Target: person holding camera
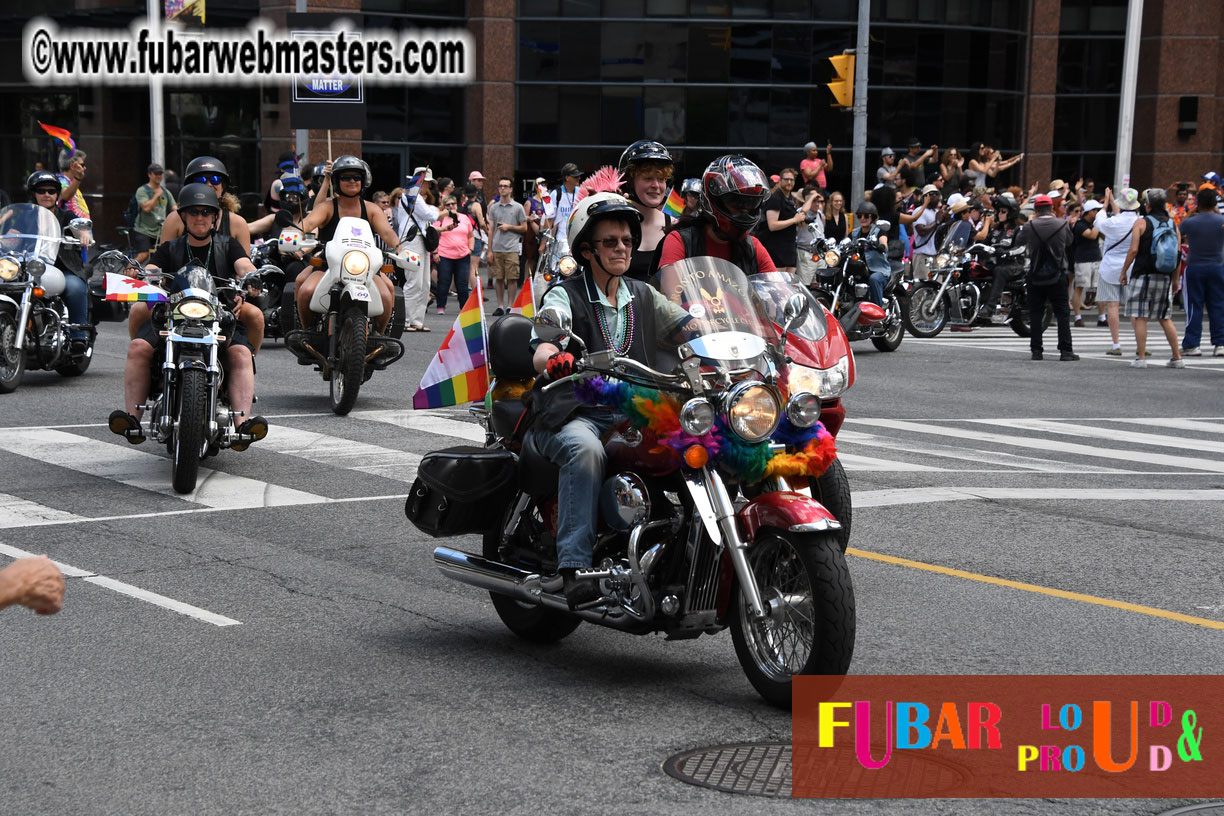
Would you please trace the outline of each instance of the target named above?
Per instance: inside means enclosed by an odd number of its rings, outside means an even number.
[[[926,279],[937,250],[936,232],[940,215],[946,216],[946,209],[941,207],[942,196],[934,184],[927,184],[921,191],[922,207],[913,225],[915,236],[912,252],[912,276],[919,281]]]

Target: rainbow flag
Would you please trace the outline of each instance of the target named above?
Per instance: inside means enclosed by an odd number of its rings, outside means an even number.
[[[683,197],[673,188],[663,206],[663,212],[673,217],[679,217],[683,212],[685,205]]]
[[[528,318],[534,318],[534,294],[531,280],[528,276],[519,291],[514,303],[511,309],[511,313],[521,314]]]
[[[168,294],[159,288],[146,282],[119,274],[107,272],[106,277],[106,301],[123,302],[168,302]]]
[[[455,405],[484,398],[488,388],[487,355],[481,290],[479,282],[457,317],[450,331],[423,376],[419,387],[413,398],[413,409],[433,408]]]
[[[53,126],[46,125],[39,121],[38,123],[48,135],[59,140],[67,150],[71,151],[75,150],[75,143],[70,132],[65,129]]]

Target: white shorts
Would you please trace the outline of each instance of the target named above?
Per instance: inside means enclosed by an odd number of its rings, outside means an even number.
[[[1097,286],[1096,303],[1109,303],[1107,302],[1121,303],[1126,300],[1125,287],[1118,284],[1109,283],[1103,279],[1098,279]]]
[[[1082,262],[1074,264],[1074,285],[1076,288],[1089,289],[1098,288],[1098,274],[1100,265],[1100,261],[1093,262]]]

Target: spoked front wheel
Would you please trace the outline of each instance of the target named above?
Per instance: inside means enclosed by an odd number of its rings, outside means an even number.
[[[0,393],[11,393],[21,384],[25,368],[25,350],[15,348],[19,330],[15,315],[10,311],[0,312]]]
[[[330,387],[331,407],[336,415],[347,415],[355,404],[364,376],[367,340],[369,325],[367,316],[358,308],[350,308],[343,314],[338,341],[338,360],[331,374]]]
[[[730,625],[738,659],[751,684],[766,701],[777,707],[791,708],[791,677],[801,674],[846,674],[852,658],[856,629],[853,587],[845,560],[834,534],[801,535],[767,530],[761,532],[748,555],[761,595],[770,614],[762,620],[754,620],[740,592],[736,592]]]
[[[904,325],[913,336],[921,338],[932,338],[941,333],[946,326],[948,317],[947,299],[939,296],[939,287],[928,286],[920,286],[910,293],[908,307],[903,312]]]

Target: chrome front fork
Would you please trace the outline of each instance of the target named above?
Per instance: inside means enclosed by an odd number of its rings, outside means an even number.
[[[33,303],[33,284],[29,283],[26,287],[21,303],[21,310],[14,344],[14,348],[18,351],[23,349],[26,332]]]
[[[720,475],[706,467],[697,470],[686,470],[683,476],[695,503],[695,510],[701,517],[714,543],[724,545],[739,582],[741,592],[753,618],[759,620],[769,617],[768,609],[764,603],[747,557],[747,550],[751,543],[743,540],[737,527],[735,507]]]

